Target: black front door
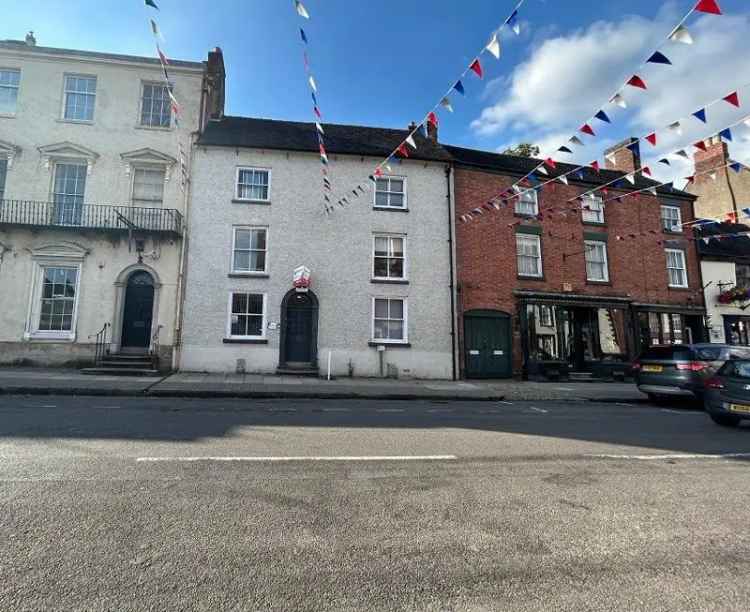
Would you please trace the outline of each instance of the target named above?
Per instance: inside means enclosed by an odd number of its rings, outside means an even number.
[[[464,317],[464,337],[465,369],[466,377],[475,379],[508,378],[512,376],[512,359],[510,317],[504,313],[492,311],[476,311],[466,313]]]
[[[314,303],[307,293],[296,293],[290,297],[286,308],[285,333],[285,357],[287,364],[310,364],[313,360],[313,335]]]
[[[149,273],[143,271],[139,271],[134,273],[129,277],[126,292],[123,320],[122,337],[121,345],[125,348],[140,348],[147,349],[150,344],[154,298],[154,288],[153,279]]]

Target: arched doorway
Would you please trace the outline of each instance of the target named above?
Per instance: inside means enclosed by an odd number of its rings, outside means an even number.
[[[485,310],[474,310],[464,313],[464,365],[466,378],[479,379],[510,378],[512,374],[512,352],[511,319],[509,314],[501,311]]]
[[[151,274],[143,270],[139,270],[132,273],[128,278],[125,293],[122,324],[121,350],[127,352],[146,352],[150,345],[154,303],[155,283]]]
[[[285,296],[282,303],[281,318],[280,368],[305,369],[317,369],[318,299],[312,291],[302,292],[291,290]]]

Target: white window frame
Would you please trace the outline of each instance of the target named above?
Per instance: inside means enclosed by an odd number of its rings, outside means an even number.
[[[16,104],[13,111],[8,112],[4,112],[0,111],[0,116],[5,117],[15,117],[17,113],[18,103],[18,99],[20,94],[21,74],[21,69],[12,67],[0,66],[0,72],[11,72],[18,73],[19,77],[18,81],[18,85],[15,86],[7,84],[0,85],[0,88],[7,89],[16,89]]]
[[[96,75],[79,73],[63,73],[62,96],[62,101],[60,117],[62,122],[86,124],[93,124],[96,116],[96,104],[98,96],[98,79]],[[91,119],[84,119],[68,118],[65,116],[67,104],[67,99],[68,93],[73,93],[81,95],[93,95],[93,103]],[[67,80],[69,77],[74,78],[93,79],[95,84],[95,89],[93,94],[78,92],[69,92],[67,86]]]
[[[543,262],[541,241],[541,237],[535,234],[516,233],[516,256],[517,276],[520,278],[543,278]],[[530,274],[522,273],[520,267],[518,259],[520,255],[518,252],[519,243],[519,239],[524,240],[535,240],[538,247],[538,274]]]
[[[373,189],[373,207],[380,210],[408,210],[408,182],[406,176],[392,175],[382,175],[384,176],[377,177]],[[389,204],[384,206],[377,204],[378,186],[376,182],[380,180],[388,180],[388,191],[386,192],[381,191],[380,193],[387,193]],[[390,195],[393,193],[400,194],[403,198],[403,206],[390,206]],[[392,192],[390,186],[391,180],[403,181],[403,192]]]
[[[581,205],[582,216],[582,220],[584,223],[605,224],[605,210],[603,198],[594,194],[590,194],[583,198],[583,201]],[[598,204],[598,209],[591,209],[592,202]],[[587,218],[587,215],[592,215],[597,218]]]
[[[538,194],[535,189],[514,187],[515,194],[523,194],[519,197],[515,198],[514,209],[514,213],[518,215],[533,217],[539,215],[539,207]],[[521,203],[528,204],[533,204],[533,208],[534,212],[531,213],[520,210]],[[530,193],[534,202],[523,202],[523,197],[529,197]]]
[[[378,295],[371,298],[371,342],[375,344],[408,344],[408,298],[400,296],[388,296]],[[401,301],[403,306],[403,339],[384,339],[375,337],[375,306],[376,300]]]
[[[234,200],[240,202],[256,202],[267,203],[271,202],[272,192],[272,170],[268,168],[249,166],[238,166],[236,169],[234,191]],[[239,180],[241,171],[246,171],[265,172],[268,176],[268,196],[266,199],[250,198],[244,198],[240,197],[240,184]]]
[[[138,115],[136,121],[137,127],[143,129],[169,131],[173,129],[174,122],[171,104],[171,100],[168,99],[169,102],[168,107],[169,125],[165,126],[159,125],[152,125],[143,123],[143,109],[145,86],[152,86],[165,87],[174,93],[174,88],[171,83],[167,84],[163,81],[141,80],[140,93],[138,105]]]
[[[268,315],[267,300],[267,293],[244,290],[229,290],[227,308],[226,338],[236,340],[267,340],[267,319]],[[263,299],[263,308],[261,336],[232,335],[232,308],[233,296],[236,294],[257,295],[261,295]]]
[[[230,270],[233,275],[254,276],[267,276],[269,273],[269,230],[268,226],[260,226],[238,225],[232,227],[232,245],[230,257]],[[265,266],[263,271],[236,270],[234,266],[236,239],[237,230],[261,230],[265,231],[265,242],[266,246],[265,251]]]
[[[585,252],[584,252],[586,268],[586,275],[587,281],[591,282],[604,283],[609,282],[610,278],[609,276],[608,261],[607,242],[599,240],[584,240],[584,246]],[[589,246],[596,247],[601,246],[603,250],[604,278],[599,279],[597,278],[591,278],[589,271],[588,248]]]
[[[372,248],[371,271],[371,279],[376,281],[395,282],[408,282],[408,263],[407,236],[403,234],[373,233]],[[403,273],[402,277],[392,277],[388,276],[382,277],[375,275],[376,245],[378,238],[391,240],[392,239],[401,239],[403,246]],[[397,259],[397,257],[393,257],[390,259]]]
[[[80,302],[80,297],[82,262],[78,260],[47,258],[34,260],[27,324],[26,338],[34,340],[67,341],[71,342],[76,340],[77,321]],[[70,330],[40,330],[41,314],[41,302],[43,293],[44,275],[44,268],[68,268],[76,270],[76,281],[74,303]]]
[[[668,286],[671,288],[689,288],[689,282],[686,256],[685,251],[681,249],[673,249],[667,248],[665,251],[665,255],[668,278]],[[672,284],[670,272],[673,269],[681,269],[684,275],[684,284],[678,285]],[[669,268],[669,253],[679,253],[681,260],[682,268]]]
[[[679,206],[664,204],[662,204],[660,210],[660,215],[661,229],[668,232],[675,233],[683,233],[682,224],[682,220],[681,207]],[[667,228],[665,224],[666,219],[665,218],[664,213],[666,209],[675,210],[677,211],[677,225],[670,228]]]
[[[166,195],[166,187],[168,172],[167,166],[163,164],[147,164],[133,164],[130,174],[131,174],[130,189],[130,198],[131,206],[145,208],[164,208],[164,202]],[[135,178],[138,171],[159,171],[164,173],[164,177],[162,187],[162,197],[160,206],[136,206],[135,201]]]

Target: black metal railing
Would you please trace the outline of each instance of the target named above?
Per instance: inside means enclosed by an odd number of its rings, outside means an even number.
[[[108,338],[110,337],[110,330],[111,326],[110,323],[105,323],[102,329],[97,333],[88,337],[90,338],[95,337],[95,351],[94,362],[97,368],[105,358],[109,356],[110,350],[110,346]]]
[[[25,200],[0,200],[0,224],[73,229],[89,229],[119,231],[131,231],[182,234],[182,216],[180,212],[173,209],[81,204],[74,202],[49,202]]]

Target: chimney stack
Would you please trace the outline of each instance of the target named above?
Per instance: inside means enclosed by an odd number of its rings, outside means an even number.
[[[225,106],[225,81],[226,77],[222,49],[216,47],[208,53],[207,60],[204,64],[202,95],[201,132],[209,121],[219,121],[224,118]]]
[[[638,139],[630,137],[612,147],[605,151],[605,168],[611,170],[617,170],[626,173],[632,173],[642,167],[639,143]]]
[[[27,46],[32,47],[36,46],[36,39],[33,31],[29,31],[26,35],[25,40],[25,42]]]
[[[714,136],[705,141],[707,151],[697,151],[694,157],[696,175],[716,168],[721,171],[720,166],[727,164],[729,160],[729,156],[728,145],[718,136]],[[702,176],[696,177],[696,181],[705,180],[710,180],[706,174]]]

